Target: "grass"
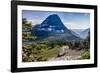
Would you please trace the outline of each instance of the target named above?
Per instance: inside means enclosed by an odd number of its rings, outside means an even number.
[[[33,47],[29,45],[25,46],[23,49],[24,54],[26,55],[25,58],[27,58],[25,62],[29,62],[38,61],[46,61],[50,59],[50,58],[57,57],[58,56],[60,47],[58,46],[53,47],[55,48],[51,48],[42,44],[38,45]]]

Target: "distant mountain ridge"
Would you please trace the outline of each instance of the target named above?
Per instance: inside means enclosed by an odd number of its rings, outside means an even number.
[[[32,28],[32,34],[42,38],[54,37],[55,38],[60,38],[68,40],[79,40],[80,38],[80,37],[72,33],[76,33],[74,32],[73,32],[66,27],[65,26],[58,15],[57,14],[53,14],[53,15],[48,16],[41,24],[37,25]]]
[[[84,29],[86,30],[82,31],[82,33],[80,33],[81,37],[85,38],[83,39],[87,38],[88,35],[90,35],[90,28],[87,28],[89,29]]]
[[[90,31],[90,28],[86,28],[88,29],[72,29],[72,31],[73,31],[77,34],[82,38],[85,39],[88,35]]]

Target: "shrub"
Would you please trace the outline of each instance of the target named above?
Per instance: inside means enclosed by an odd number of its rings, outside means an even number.
[[[88,51],[87,50],[86,52],[82,53],[81,57],[82,55],[82,59],[90,59],[90,52]]]

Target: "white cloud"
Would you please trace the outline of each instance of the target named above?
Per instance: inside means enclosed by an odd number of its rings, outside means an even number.
[[[88,16],[89,14],[88,13],[84,13],[84,16]]]
[[[82,23],[83,24],[72,23],[74,22],[70,22],[68,23],[64,23],[67,28],[72,29],[84,29],[89,28],[89,25],[86,25]]]
[[[27,20],[33,24],[31,25],[41,24],[42,20],[34,19],[30,19],[32,20]]]

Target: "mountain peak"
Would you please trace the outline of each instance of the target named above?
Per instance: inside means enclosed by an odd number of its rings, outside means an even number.
[[[51,14],[53,15],[49,15],[41,24],[43,25],[47,25],[45,24],[58,27],[64,27],[64,25],[60,18],[57,14]]]
[[[59,16],[56,14],[51,14],[53,15],[49,15],[52,16]]]
[[[48,18],[54,18],[52,19],[58,18],[56,19],[61,18],[56,14],[51,14],[53,15],[49,15]]]
[[[77,39],[79,37],[77,37],[71,33],[71,31],[66,27],[65,26],[61,20],[62,19],[58,16],[60,15],[55,14],[49,15],[41,24],[37,26],[37,29],[36,27],[34,28],[33,26],[32,33],[40,37],[45,37],[45,38],[50,36],[54,36],[53,37],[57,35],[58,37],[58,35],[62,37],[62,38],[66,38],[75,39],[73,38]],[[37,30],[34,30],[35,29]]]

